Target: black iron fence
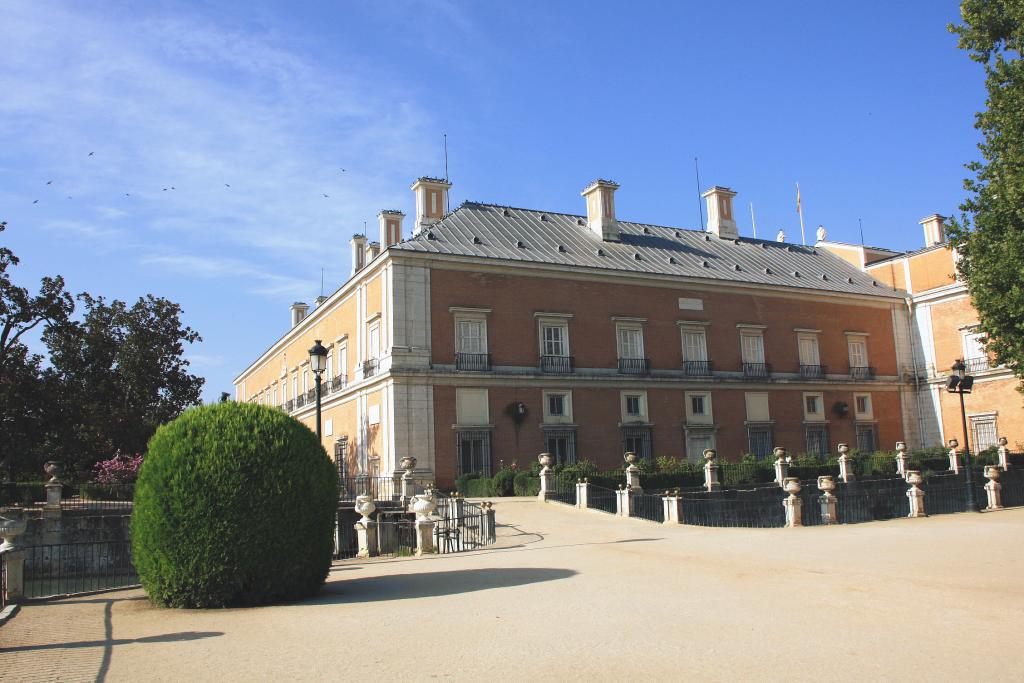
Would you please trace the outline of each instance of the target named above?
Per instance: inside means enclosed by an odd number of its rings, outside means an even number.
[[[364,475],[359,475],[352,477],[346,477],[340,480],[339,495],[339,500],[352,501],[358,496],[366,495],[371,496],[374,500],[387,501],[393,501],[401,498],[401,480],[396,477],[384,477]]]
[[[26,598],[49,598],[138,585],[139,581],[132,561],[129,541],[104,541],[32,546],[25,548],[24,583]]]
[[[872,366],[850,366],[850,375],[852,379],[859,380],[870,380],[875,378],[875,368]]]
[[[766,528],[781,527],[785,526],[784,496],[779,488],[775,486],[774,490],[730,490],[705,494],[689,494],[680,497],[683,523],[701,526]]]
[[[552,501],[571,505],[575,505],[576,501],[576,480],[565,477],[556,476],[552,478],[552,490],[547,493],[546,499]]]
[[[434,532],[435,547],[438,553],[445,554],[475,550],[495,542],[495,537],[487,522],[488,513],[481,505],[462,501],[460,506],[446,506],[445,510],[452,514],[441,515],[435,523]]]
[[[768,378],[771,373],[771,368],[770,364],[764,363],[757,363],[743,362],[742,367],[744,376],[750,378]]]
[[[376,527],[378,552],[381,556],[402,557],[414,556],[416,549],[415,522],[412,515],[405,513],[382,513],[377,516],[377,523]]]
[[[491,355],[488,353],[471,353],[457,352],[455,355],[455,365],[457,370],[470,371],[489,371],[491,368]]]
[[[565,374],[572,373],[574,366],[574,357],[570,356],[541,355],[540,360],[540,370],[543,372]]]
[[[813,365],[801,364],[799,367],[799,373],[802,379],[819,379],[824,378],[827,373],[827,367],[823,365]]]
[[[134,483],[114,484],[104,484],[88,483],[77,485],[65,485],[63,489],[62,498],[60,506],[62,510],[80,510],[103,513],[110,512],[121,514],[129,514],[133,508]]]
[[[701,361],[685,360],[682,364],[683,371],[688,376],[712,376],[712,362],[708,360]]]
[[[588,484],[587,495],[587,505],[588,509],[594,509],[613,514],[617,512],[616,490],[614,490],[592,484]]]
[[[664,505],[662,496],[655,494],[633,492],[630,495],[631,500],[630,509],[630,516],[660,523],[664,522]]]
[[[618,370],[620,374],[643,375],[649,374],[650,370],[650,360],[646,358],[618,358]]]

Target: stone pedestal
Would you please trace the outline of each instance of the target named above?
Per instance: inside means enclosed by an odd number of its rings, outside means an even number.
[[[906,493],[909,503],[909,512],[908,517],[914,518],[926,516],[924,503],[925,493],[920,487],[923,479],[919,471],[913,470],[907,471],[906,480],[911,486]]]
[[[581,481],[576,484],[576,507],[582,509],[588,509],[589,487],[589,483],[586,479]]]
[[[1006,437],[999,437],[998,441],[999,445],[998,450],[998,462],[1003,471],[1009,471],[1009,461],[1008,454],[1009,456],[1008,441]]]
[[[906,444],[903,442],[896,442],[896,449],[897,453],[895,457],[897,475],[901,477],[905,478],[909,468],[909,457],[906,452]]]
[[[416,543],[416,556],[420,556],[437,553],[434,541],[435,537],[435,521],[426,517],[425,519],[418,519],[415,521]]]
[[[802,502],[798,495],[801,489],[801,486],[797,478],[787,477],[783,483],[784,490],[789,494],[783,502],[786,516],[786,528],[793,528],[802,526]]]
[[[379,554],[378,545],[378,540],[377,523],[369,520],[365,521],[361,520],[355,523],[354,528],[357,534],[358,550],[357,557],[363,558],[374,557]]]
[[[626,481],[626,487],[634,491],[638,492],[642,491],[640,480],[640,470],[635,464],[638,458],[635,453],[629,452],[624,454],[624,459],[627,464],[625,469]]]
[[[631,516],[631,491],[626,488],[621,488],[616,491],[616,513],[618,516],[627,517]]]
[[[495,512],[490,502],[486,502],[482,504],[484,510],[482,535],[487,541],[492,543],[496,541],[496,521]]]
[[[682,506],[681,504],[682,498],[676,493],[668,493],[662,497],[663,503],[664,519],[663,524],[677,524],[683,522]]]
[[[719,476],[720,469],[716,461],[716,451],[712,449],[707,449],[702,453],[705,460],[704,469],[705,487],[708,492],[717,491],[721,489],[721,484]]]
[[[848,444],[842,443],[838,444],[838,450],[840,454],[838,459],[840,480],[844,483],[850,483],[856,480],[854,469],[853,459],[848,456],[849,450]]]
[[[539,500],[546,501],[549,493],[553,492],[554,488],[553,477],[553,470],[550,468],[554,461],[553,457],[548,453],[542,453],[538,456],[538,460],[542,466],[540,473],[540,490],[538,496]]]
[[[958,443],[957,439],[950,439],[949,444],[950,448],[948,453],[949,461],[949,469],[956,474],[960,474],[960,457],[957,451]]]
[[[0,560],[5,564],[7,600],[11,603],[21,602],[24,598],[24,564],[25,560],[24,551],[20,550],[16,544],[17,537],[25,532],[27,525],[26,521],[22,519],[0,517],[0,535],[4,540],[0,547]]]
[[[828,525],[838,523],[837,514],[837,498],[832,492],[835,487],[835,482],[831,476],[818,476],[818,489],[823,492],[819,498],[820,510],[823,523]]]
[[[985,466],[984,475],[989,481],[984,486],[987,496],[987,505],[986,510],[998,510],[1003,508],[1001,501],[1001,490],[1002,486],[998,481],[1000,474],[1000,468],[996,466]]]
[[[46,493],[46,498],[45,509],[50,510],[60,510],[62,497],[62,484],[58,482],[56,483],[48,483],[45,485]]]
[[[775,474],[775,482],[782,488],[785,481],[788,477],[789,461],[786,455],[786,449],[782,447],[775,447],[773,451],[775,458],[774,462]]]

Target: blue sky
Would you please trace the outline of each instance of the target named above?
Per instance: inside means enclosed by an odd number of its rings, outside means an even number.
[[[205,341],[187,350],[195,372],[207,377],[206,401],[231,388],[231,379],[288,328],[288,304],[319,295],[322,267],[329,293],[348,276],[348,239],[384,207],[414,213],[410,184],[418,175],[443,173],[442,133],[448,133],[453,207],[464,199],[582,213],[581,187],[597,176],[618,181],[617,212],[623,219],[699,228],[693,159],[699,157],[702,184],[734,187],[741,233],[750,236],[749,202],[755,206],[759,236],[799,238],[794,183],[801,186],[808,236],[822,223],[832,239],[859,242],[858,218],[867,243],[903,250],[922,247],[921,216],[954,212],[962,197],[963,163],[977,156],[973,114],[984,105],[983,73],[959,51],[944,25],[959,18],[956,3],[636,2],[44,2],[6,0],[0,7],[0,215],[10,225],[3,238],[23,260],[15,280],[32,287],[42,274],[62,273],[70,289],[130,300],[149,292],[176,300]]]

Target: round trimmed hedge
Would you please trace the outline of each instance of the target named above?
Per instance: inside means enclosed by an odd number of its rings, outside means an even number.
[[[133,559],[144,589],[154,603],[174,607],[211,607],[244,606],[304,598],[317,592],[326,578],[331,563],[338,487],[336,470],[311,430],[278,410],[266,406],[227,402],[190,409],[173,421],[160,427],[152,438],[136,484],[131,525]]]

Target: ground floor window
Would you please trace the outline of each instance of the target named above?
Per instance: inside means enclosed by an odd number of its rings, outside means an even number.
[[[994,416],[986,416],[984,417],[974,417],[970,418],[973,435],[973,449],[975,453],[980,452],[990,447],[998,445],[996,421]]]
[[[826,425],[807,425],[805,429],[806,453],[821,458],[829,456],[829,446],[828,429]]]
[[[623,442],[623,452],[634,452],[640,460],[652,460],[652,446],[651,429],[648,427],[624,427],[622,430]]]
[[[857,449],[862,453],[873,453],[877,451],[877,430],[875,424],[857,424],[855,429]]]
[[[690,428],[685,430],[686,454],[687,459],[691,462],[702,462],[704,451],[708,449],[715,449],[715,434],[713,430],[705,429],[694,429]]]
[[[574,429],[545,430],[545,451],[551,454],[558,465],[568,465],[576,462],[576,447],[575,449],[576,435]]]
[[[748,452],[756,456],[758,460],[768,459],[772,455],[773,447],[772,429],[770,425],[750,425],[748,428]]]
[[[457,436],[457,447],[459,463],[459,474],[477,473],[484,477],[491,477],[491,435],[489,431],[458,431]]]

